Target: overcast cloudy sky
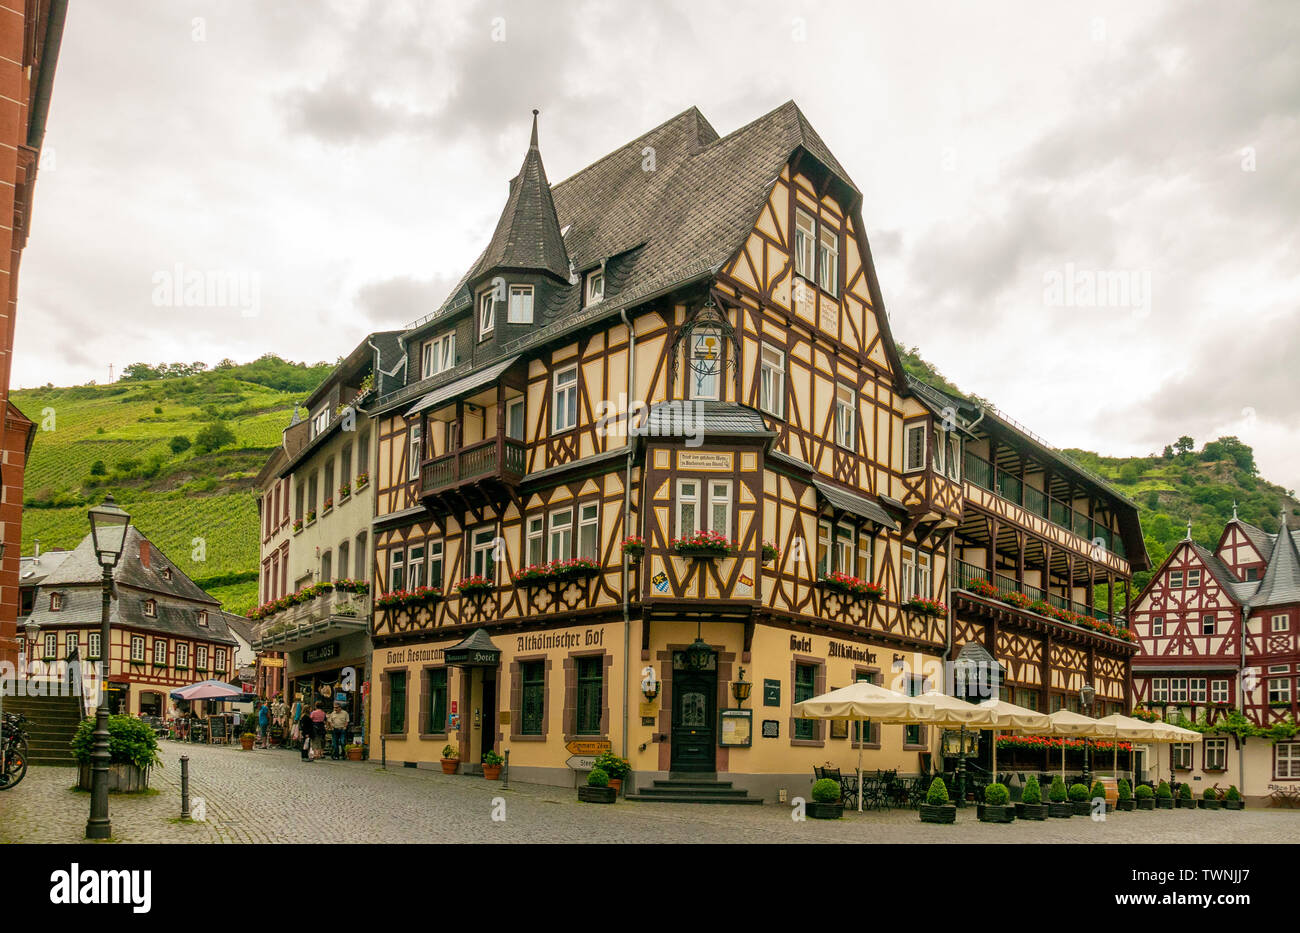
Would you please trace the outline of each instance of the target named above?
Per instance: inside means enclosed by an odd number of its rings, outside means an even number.
[[[1300,488],[1300,286],[1296,218],[1300,216],[1300,20],[1292,3],[1105,3],[555,2],[73,2],[65,32],[20,293],[14,387],[106,380],[108,362],[250,359],[270,350],[293,360],[334,360],[372,329],[402,325],[434,308],[487,241],[526,146],[530,109],[540,108],[542,157],[554,182],[693,104],[724,134],[793,97],[865,194],[864,214],[894,332],[965,389],[983,395],[1054,444],[1128,455],[1156,451],[1180,435],[1236,434],[1255,447],[1265,476]],[[164,288],[177,272],[223,276],[247,290],[222,307],[195,307]]]

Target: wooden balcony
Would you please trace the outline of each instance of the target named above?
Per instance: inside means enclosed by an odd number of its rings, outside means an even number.
[[[484,487],[496,484],[513,487],[519,483],[527,472],[525,448],[522,442],[499,435],[492,438],[462,447],[450,453],[422,461],[420,476],[420,492],[422,497],[437,497],[465,490],[470,487]]]

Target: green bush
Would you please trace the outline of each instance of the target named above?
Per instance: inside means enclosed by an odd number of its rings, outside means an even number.
[[[180,454],[191,447],[191,442],[187,436],[179,435],[172,438],[169,445],[173,454]]]
[[[90,470],[90,475],[95,476],[105,476],[107,473],[107,468],[105,462],[102,460],[97,460],[92,463]]]
[[[594,768],[588,775],[587,780],[587,785],[591,787],[608,787],[609,783],[609,777],[606,772],[598,768]]]
[[[207,424],[197,432],[194,442],[195,451],[202,454],[217,450],[235,442],[235,434],[222,422],[213,420]]]
[[[163,766],[158,751],[158,740],[152,728],[137,718],[125,715],[112,715],[108,720],[110,763],[130,763],[143,770],[155,765]],[[70,744],[77,761],[82,764],[90,764],[94,743],[95,719],[87,718],[80,723]]]
[[[839,801],[841,797],[841,789],[839,783],[831,779],[824,778],[816,781],[812,786],[811,795],[813,801],[820,803],[834,803]]]
[[[1185,800],[1189,800],[1193,799],[1193,795],[1191,787],[1189,783],[1184,782],[1184,783],[1180,785],[1179,792],[1179,797]]]
[[[610,749],[599,753],[594,762],[594,767],[604,771],[611,780],[621,780],[626,778],[630,772],[630,762],[616,755]]]
[[[1087,786],[1081,783],[1077,783],[1070,786],[1068,793],[1069,800],[1076,802],[1081,802],[1089,799],[1089,790]]]
[[[1117,787],[1118,799],[1122,801],[1126,801],[1132,798],[1133,794],[1130,786],[1126,779],[1119,779]]]
[[[154,414],[162,414],[163,410],[161,406],[154,406],[153,410]]]
[[[1135,793],[1137,799],[1141,800],[1152,799],[1155,793],[1149,785],[1142,784],[1138,786]]]
[[[996,783],[987,786],[984,792],[985,804],[995,806],[1006,806],[1010,799],[1010,794],[1008,789],[1004,784]]]
[[[1037,805],[1041,804],[1041,790],[1037,777],[1031,776],[1026,783],[1022,793],[1022,802],[1026,804]]]
[[[1049,789],[1049,800],[1053,803],[1063,803],[1067,801],[1068,797],[1068,792],[1063,780],[1059,774],[1053,777],[1052,783]]]
[[[1231,785],[1226,793],[1226,799],[1230,801],[1240,801],[1242,798],[1238,789],[1235,785]]]
[[[1155,796],[1161,799],[1172,799],[1172,792],[1167,782],[1162,780],[1155,791]]]
[[[1090,799],[1105,798],[1106,794],[1104,785],[1099,781],[1095,781],[1092,787],[1090,795]]]
[[[1203,792],[1203,799],[1208,800],[1218,800],[1218,794],[1215,788],[1211,787],[1207,787]]]
[[[945,783],[941,777],[935,777],[928,790],[926,797],[927,804],[934,806],[940,806],[949,804],[949,796]]]
[[[501,766],[504,762],[504,757],[493,750],[489,749],[482,754],[481,763],[488,766]]]

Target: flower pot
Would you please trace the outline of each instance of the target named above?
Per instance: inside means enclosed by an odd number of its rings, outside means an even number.
[[[1198,803],[1200,809],[1213,810],[1219,810],[1221,806],[1221,802],[1216,799],[1212,800],[1202,799]]]
[[[1016,810],[1010,805],[977,804],[977,819],[982,822],[999,823],[1012,823],[1016,817]]]
[[[1074,813],[1073,806],[1068,802],[1052,802],[1048,804],[1048,815],[1052,818],[1070,818]]]
[[[582,802],[606,804],[613,804],[616,800],[616,793],[612,787],[599,787],[583,785],[578,788],[578,799]]]
[[[1229,810],[1240,811],[1245,809],[1245,800],[1225,800],[1221,802],[1222,809]]]
[[[1174,809],[1175,803],[1173,798],[1162,798],[1156,797],[1155,801],[1157,809]]]
[[[348,761],[362,761],[362,749],[358,747],[356,748],[349,748],[346,753]]]
[[[623,778],[609,778],[609,785],[614,791],[616,796],[620,795]]]
[[[245,751],[252,750],[255,740],[255,736],[246,732],[240,738],[241,749]]]
[[[809,801],[806,805],[806,814],[809,818],[826,820],[841,819],[843,812],[843,802],[825,802]]]
[[[484,779],[493,780],[498,780],[502,768],[501,764],[492,765],[484,763],[482,766]]]
[[[460,763],[458,759],[441,758],[440,763],[444,774],[451,775],[456,774]]]
[[[1120,811],[1131,812],[1135,810],[1138,802],[1130,797],[1129,799],[1122,799],[1118,801],[1116,806]]]
[[[920,807],[920,818],[922,822],[942,824],[955,824],[955,804],[937,805],[931,805],[923,802]]]
[[[1044,804],[1033,804],[1017,803],[1015,805],[1017,818],[1024,820],[1039,821],[1045,821],[1048,815],[1048,805]]]
[[[1135,801],[1138,810],[1154,811],[1156,807],[1156,798],[1146,798],[1144,799],[1138,799]]]

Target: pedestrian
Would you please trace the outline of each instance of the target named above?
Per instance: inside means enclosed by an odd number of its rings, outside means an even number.
[[[320,758],[323,752],[323,741],[325,733],[325,725],[326,715],[323,708],[323,703],[317,702],[314,708],[306,718],[310,720],[312,728],[312,758]]]
[[[263,703],[258,712],[258,730],[262,748],[269,748],[269,729],[271,716],[269,704]]]
[[[301,760],[310,762],[313,737],[313,723],[310,716],[305,715],[300,717],[294,728],[294,735],[299,745],[301,754]]]
[[[345,757],[344,749],[346,733],[350,720],[349,714],[343,708],[342,704],[335,702],[332,712],[328,715],[327,720],[332,741],[331,758],[335,760],[339,760]]]

